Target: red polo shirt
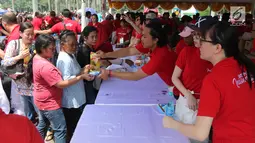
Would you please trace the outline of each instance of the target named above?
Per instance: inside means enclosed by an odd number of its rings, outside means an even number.
[[[107,37],[111,37],[112,33],[114,30],[114,26],[112,21],[108,20],[104,20],[101,24],[102,24],[106,33]]]
[[[121,27],[120,23],[122,22],[119,20],[114,20],[114,25],[115,29],[117,29]]]
[[[171,79],[177,57],[176,53],[175,52],[170,50],[169,47],[165,46],[163,47],[156,47],[152,52],[150,55],[150,61],[142,67],[142,71],[148,75],[152,75],[155,73],[157,73],[166,84],[170,86],[173,86],[172,80]],[[144,48],[142,44],[141,43],[136,46],[136,49],[142,53],[146,53],[145,54],[149,52],[149,50],[148,48]]]
[[[78,33],[82,32],[81,31],[81,27],[80,24],[76,21],[69,19],[64,19],[64,21],[62,22],[60,22],[54,25],[51,29],[51,30],[54,34],[55,33],[61,34],[59,33],[65,29],[64,24],[65,24],[67,30],[70,30],[77,34]]]
[[[123,38],[124,38],[124,41],[123,42],[130,40],[130,34],[129,36],[130,30],[129,28],[119,28],[116,30],[117,42],[118,43],[120,43],[120,39]]]
[[[194,47],[185,47],[181,52],[176,62],[176,66],[178,66],[182,71],[182,73],[180,79],[185,88],[191,91],[194,91],[195,93],[200,93],[201,85],[202,87],[202,82],[204,78],[211,70],[213,66],[210,62],[203,60],[200,57],[200,51],[198,48]],[[194,95],[197,99],[201,98],[199,96],[199,94],[194,94]]]
[[[38,131],[31,121],[29,121],[26,117],[13,114],[6,115],[0,108],[0,126],[1,142],[4,143],[44,143],[44,142]]]
[[[199,107],[198,112],[198,116],[205,116],[214,118],[212,126],[213,126],[213,143],[255,143],[255,103],[254,105],[255,98],[255,94],[254,81],[251,89],[248,83],[243,76],[243,74],[246,78],[246,72],[242,73],[242,70],[237,61],[232,57],[223,60],[216,64],[210,73],[205,77],[201,90]]]
[[[33,26],[34,26],[34,30],[41,30],[41,27],[43,23],[43,18],[39,18],[35,17],[32,22]]]
[[[10,34],[7,38],[6,45],[10,42],[10,41],[19,39],[20,37],[20,26],[17,24]]]
[[[183,39],[181,39],[176,46],[176,52],[178,56],[181,52],[183,48],[188,46]]]
[[[62,21],[57,17],[46,16],[45,19],[45,20],[48,24],[49,26],[53,26],[58,23]]]

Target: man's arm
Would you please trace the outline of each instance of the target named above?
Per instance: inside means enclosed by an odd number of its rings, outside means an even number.
[[[51,29],[47,29],[49,30],[41,30],[43,31],[39,30],[35,30],[34,33],[37,34],[41,34],[46,35],[44,34],[49,34],[53,33]]]
[[[0,29],[0,30],[4,35],[9,36],[9,33],[3,29]]]

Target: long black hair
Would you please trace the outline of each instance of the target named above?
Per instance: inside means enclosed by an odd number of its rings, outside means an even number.
[[[222,47],[224,51],[226,57],[234,57],[234,58],[239,64],[243,73],[244,73],[246,69],[247,76],[247,80],[249,84],[250,88],[252,88],[252,81],[255,77],[255,64],[247,57],[242,53],[240,51],[238,47],[238,32],[236,28],[229,25],[229,23],[221,21],[220,21],[210,26],[210,28],[202,30],[202,37],[205,38],[207,33],[208,34],[209,34],[210,39],[212,40],[212,44],[217,45],[215,44],[220,44]],[[244,78],[245,80],[246,78],[243,74]]]
[[[36,38],[35,45],[35,49],[36,53],[34,53],[28,63],[28,67],[26,76],[27,80],[27,85],[31,85],[33,81],[33,59],[35,55],[36,54],[40,54],[42,53],[42,49],[46,49],[52,44],[56,45],[55,44],[55,40],[52,36],[48,35],[40,35]]]

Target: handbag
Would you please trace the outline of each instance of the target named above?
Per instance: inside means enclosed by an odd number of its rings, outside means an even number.
[[[16,74],[19,73],[23,73],[24,71],[24,65],[23,67],[24,60],[22,59],[18,61],[17,62],[17,63],[11,66],[7,66],[1,65],[0,71],[1,69],[2,76],[4,79],[4,76],[7,76],[13,79],[13,80],[17,80],[25,76],[25,74]],[[18,56],[20,52],[20,40],[17,41],[19,42],[15,41],[15,49],[18,49],[15,51],[17,51],[14,56]]]

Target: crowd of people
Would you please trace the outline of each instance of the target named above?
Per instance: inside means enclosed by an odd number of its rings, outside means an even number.
[[[251,143],[255,142],[255,116],[253,112],[255,108],[255,84],[254,80],[255,74],[255,68],[254,59],[246,57],[255,53],[255,43],[250,51],[244,51],[241,37],[246,33],[251,33],[255,30],[255,26],[251,14],[247,14],[245,24],[239,27],[233,27],[229,21],[229,13],[223,14],[221,21],[217,17],[195,15],[191,18],[185,15],[180,19],[173,13],[171,17],[167,12],[161,17],[153,11],[146,13],[137,13],[129,12],[125,14],[107,15],[104,21],[98,23],[98,15],[86,11],[86,27],[81,29],[80,14],[75,14],[65,8],[59,17],[53,10],[46,16],[37,11],[33,17],[28,13],[17,14],[10,12],[5,13],[1,18],[0,31],[1,35],[7,36],[0,50],[1,64],[1,79],[4,91],[8,99],[8,106],[0,103],[0,107],[10,106],[10,111],[5,111],[5,115],[0,108],[0,133],[4,136],[2,141],[7,142],[41,143],[44,139],[50,140],[54,137],[55,143],[64,143],[70,141],[83,111],[88,104],[94,104],[102,80],[106,80],[110,77],[136,81],[157,73],[169,88],[169,92],[172,92],[176,100],[175,113],[179,121],[167,116],[163,120],[163,127],[172,128],[177,130],[189,138],[192,143],[208,143],[210,139],[215,143]],[[93,67],[91,63],[91,52],[95,52],[101,63],[102,67],[98,76],[88,74]],[[111,64],[127,65],[139,67],[137,71],[120,72],[106,69]],[[126,60],[120,60],[121,57],[137,56],[136,61]],[[53,132],[48,139],[47,132]],[[13,88],[17,95],[13,95]],[[213,137],[209,138],[210,133]]]

